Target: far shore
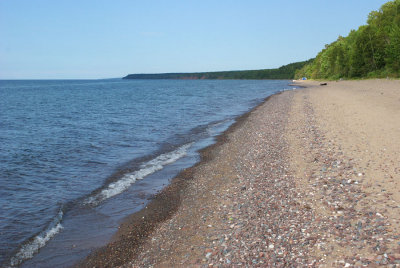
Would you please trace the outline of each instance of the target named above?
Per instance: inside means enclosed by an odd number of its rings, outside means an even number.
[[[202,161],[193,167],[185,170],[143,210],[127,218],[110,244],[92,254],[77,266],[86,267],[214,267],[247,266],[256,267],[295,266],[358,267],[378,265],[400,265],[400,80],[373,79],[356,81],[329,81],[325,82],[317,81],[295,81],[295,85],[306,88],[287,91],[274,95],[250,112],[239,118],[235,124],[219,137],[217,143],[201,151]]]

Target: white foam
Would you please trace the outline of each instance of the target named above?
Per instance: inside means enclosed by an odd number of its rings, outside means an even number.
[[[32,258],[43,246],[45,246],[48,241],[63,229],[61,222],[64,213],[60,210],[57,216],[49,226],[46,230],[39,234],[26,244],[22,246],[19,250],[16,255],[13,256],[10,262],[10,266],[17,266],[25,260]]]
[[[191,143],[182,146],[175,150],[171,152],[159,155],[159,156],[141,165],[139,170],[132,173],[127,174],[117,181],[109,184],[106,188],[96,195],[88,198],[84,203],[87,204],[95,205],[102,201],[119,194],[123,192],[138,180],[144,179],[145,177],[158,171],[162,169],[167,165],[175,162],[179,159],[183,157],[187,154],[187,149],[193,144]]]

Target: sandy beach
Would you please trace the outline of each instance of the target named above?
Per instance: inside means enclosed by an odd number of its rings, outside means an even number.
[[[143,210],[126,219],[119,232],[108,246],[94,253],[77,266],[86,267],[235,267],[241,265],[255,267],[307,266],[338,267],[357,267],[394,264],[400,267],[400,81],[396,80],[330,81],[323,87],[316,81],[296,82],[304,88],[273,95],[251,112],[243,116],[211,146],[201,151],[202,161],[193,167],[185,170]]]

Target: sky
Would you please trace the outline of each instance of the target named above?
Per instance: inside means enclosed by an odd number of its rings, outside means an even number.
[[[135,73],[196,72],[261,69],[274,68],[293,62],[306,60],[313,57],[327,44],[336,40],[339,35],[347,36],[350,31],[366,23],[367,17],[370,11],[379,9],[387,0],[231,0],[170,0],[166,1],[140,0],[66,0],[62,1],[46,0],[0,0],[0,79],[88,79],[115,78]]]

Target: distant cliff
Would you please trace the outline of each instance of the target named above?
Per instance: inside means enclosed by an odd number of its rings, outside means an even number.
[[[293,79],[295,75],[296,70],[301,69],[305,65],[311,61],[298,62],[285,65],[275,69],[248,70],[240,71],[232,71],[210,72],[188,73],[170,73],[148,74],[130,74],[122,78],[125,79]]]

